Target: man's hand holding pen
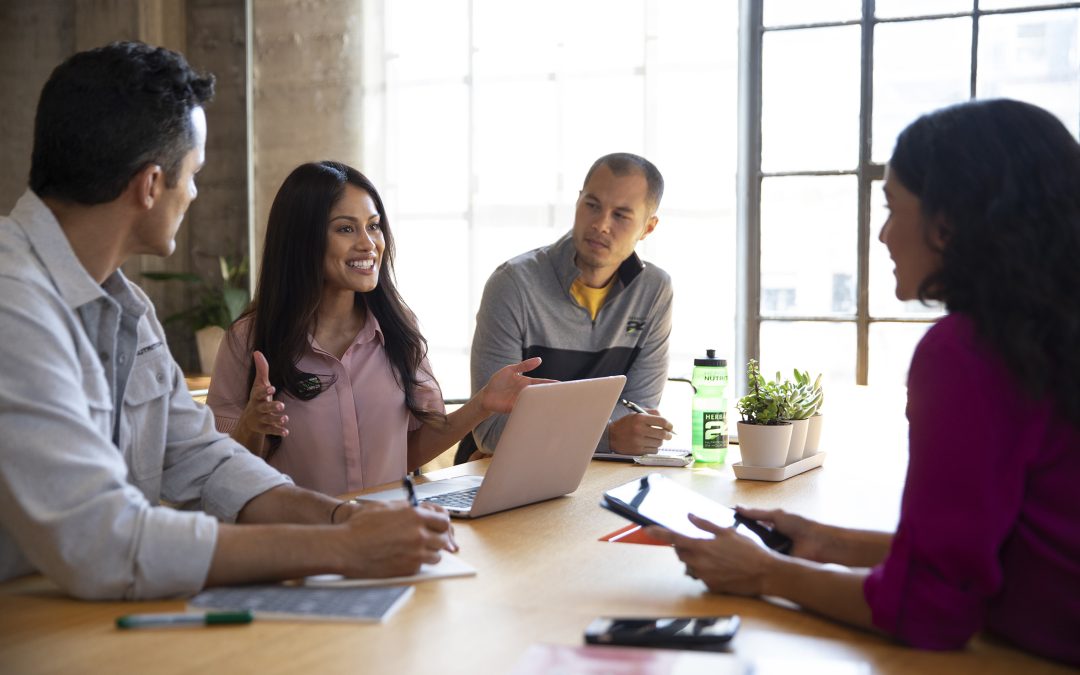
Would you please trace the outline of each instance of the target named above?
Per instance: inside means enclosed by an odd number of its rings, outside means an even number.
[[[648,410],[633,401],[623,398],[619,403],[636,413],[622,417],[609,425],[609,447],[614,451],[625,454],[638,455],[654,453],[664,441],[670,439],[674,433],[672,424],[660,415],[658,410]]]
[[[449,516],[444,509],[436,505],[418,502],[410,479],[406,477],[404,484],[409,501],[385,502],[352,499],[341,504],[334,514],[333,522],[342,526],[341,552],[342,568],[339,573],[351,577],[380,577],[405,576],[417,573],[422,564],[435,564],[440,560],[442,551],[454,552],[458,550]],[[384,542],[380,547],[370,547],[369,542],[374,541]]]

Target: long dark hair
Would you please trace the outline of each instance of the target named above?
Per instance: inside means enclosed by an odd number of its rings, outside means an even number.
[[[419,408],[416,395],[417,379],[427,353],[427,342],[419,330],[415,317],[396,289],[393,267],[395,252],[394,239],[381,197],[371,181],[358,171],[342,163],[323,161],[300,165],[283,182],[271,207],[257,289],[252,305],[237,321],[253,314],[248,351],[261,350],[268,360],[271,385],[301,400],[310,400],[324,391],[334,380],[331,375],[306,373],[299,370],[297,364],[308,346],[308,333],[312,330],[324,282],[324,260],[327,247],[327,226],[331,210],[341,198],[347,185],[355,186],[369,194],[378,212],[385,245],[376,289],[355,295],[356,307],[366,307],[378,320],[385,339],[385,348],[397,381],[405,395],[405,404],[416,417],[425,421],[441,417],[438,413]],[[252,365],[249,370],[248,389],[254,381],[255,371]]]
[[[1080,427],[1080,144],[1053,114],[1031,104],[1001,99],[964,103],[920,117],[899,136],[889,167],[903,185],[920,198],[927,224],[932,218],[944,223],[943,265],[919,289],[920,298],[943,300],[949,310],[969,314],[981,339],[1002,357],[1009,371],[1035,400],[1050,395],[1065,417]]]

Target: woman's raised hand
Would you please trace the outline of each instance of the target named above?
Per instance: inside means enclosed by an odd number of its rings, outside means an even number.
[[[248,433],[267,435],[288,436],[287,426],[288,418],[284,413],[284,403],[272,400],[276,389],[269,383],[269,365],[264,355],[259,351],[253,351],[253,358],[256,372],[248,401],[239,421],[239,425]]]
[[[494,373],[479,393],[481,406],[486,411],[492,413],[510,413],[521,390],[530,385],[553,382],[555,380],[528,377],[522,374],[537,368],[541,363],[541,357],[534,357],[521,362],[504,367]]]

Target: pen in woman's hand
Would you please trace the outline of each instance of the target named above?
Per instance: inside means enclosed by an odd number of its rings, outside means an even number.
[[[405,475],[402,480],[403,486],[407,493],[409,503],[415,507],[419,505],[417,499],[413,482],[409,475]]]

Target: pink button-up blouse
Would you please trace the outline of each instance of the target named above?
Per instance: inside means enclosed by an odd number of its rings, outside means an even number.
[[[289,431],[268,463],[292,478],[296,484],[334,496],[400,479],[407,471],[407,433],[422,425],[405,406],[404,396],[384,347],[385,338],[376,318],[369,313],[366,321],[340,360],[321,348],[313,338],[298,364],[300,371],[320,375],[325,381],[335,376],[333,384],[311,400],[303,401],[279,390],[274,399],[284,401]],[[228,434],[235,428],[249,397],[248,375],[252,357],[250,351],[239,346],[247,345],[252,322],[250,317],[235,324],[223,341],[214,368],[206,404],[214,411],[218,429]],[[445,412],[438,382],[423,373],[432,371],[425,360],[418,377],[417,401],[423,409]]]

